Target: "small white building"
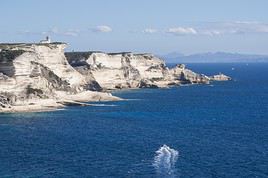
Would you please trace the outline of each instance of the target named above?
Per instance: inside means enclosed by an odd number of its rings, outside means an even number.
[[[51,43],[51,41],[48,35],[45,40],[41,40],[40,43],[44,44]]]

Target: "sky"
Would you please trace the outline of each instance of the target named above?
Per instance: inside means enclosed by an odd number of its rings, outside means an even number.
[[[1,24],[0,27],[0,43],[27,42],[37,42],[43,39],[47,36],[51,37],[52,41],[60,41],[69,43],[68,51],[86,51],[91,50],[95,51],[116,52],[126,51],[139,52],[148,52],[158,54],[165,54],[173,52],[188,54],[223,51],[227,52],[251,54],[268,54],[268,0],[43,0],[2,0],[0,7]]]

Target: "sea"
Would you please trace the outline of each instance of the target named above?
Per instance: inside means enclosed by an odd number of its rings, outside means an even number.
[[[268,64],[234,64],[187,64],[188,68],[198,72],[210,75],[221,72],[232,77],[233,81],[221,82],[214,82],[208,85],[189,85],[160,89],[147,89],[125,90],[113,92],[113,94],[125,99],[125,101],[94,103],[98,105],[85,107],[71,106],[59,111],[38,113],[0,114],[0,177],[9,178],[33,178],[37,177],[76,178],[100,178],[104,177],[127,178],[141,178],[145,177],[173,178],[177,177],[186,178],[190,177],[199,178],[268,178]]]

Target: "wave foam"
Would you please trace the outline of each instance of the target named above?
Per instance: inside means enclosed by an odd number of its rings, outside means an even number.
[[[162,176],[167,176],[174,177],[172,176],[175,172],[175,164],[178,158],[179,153],[177,150],[173,149],[166,145],[161,146],[156,152],[156,156],[154,157],[154,161],[153,165],[155,168],[158,174],[159,174]]]

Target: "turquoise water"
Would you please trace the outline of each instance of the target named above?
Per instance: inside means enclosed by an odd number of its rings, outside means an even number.
[[[223,72],[233,77],[235,81],[227,82],[216,82],[209,85],[197,85],[178,87],[174,87],[170,89],[146,89],[115,92],[114,94],[128,100],[117,102],[111,102],[105,103],[113,106],[85,107],[70,107],[66,110],[46,113],[12,114],[0,114],[0,177],[202,177],[206,178],[213,177],[268,177],[268,64],[192,64],[188,66],[196,71],[208,74]]]

